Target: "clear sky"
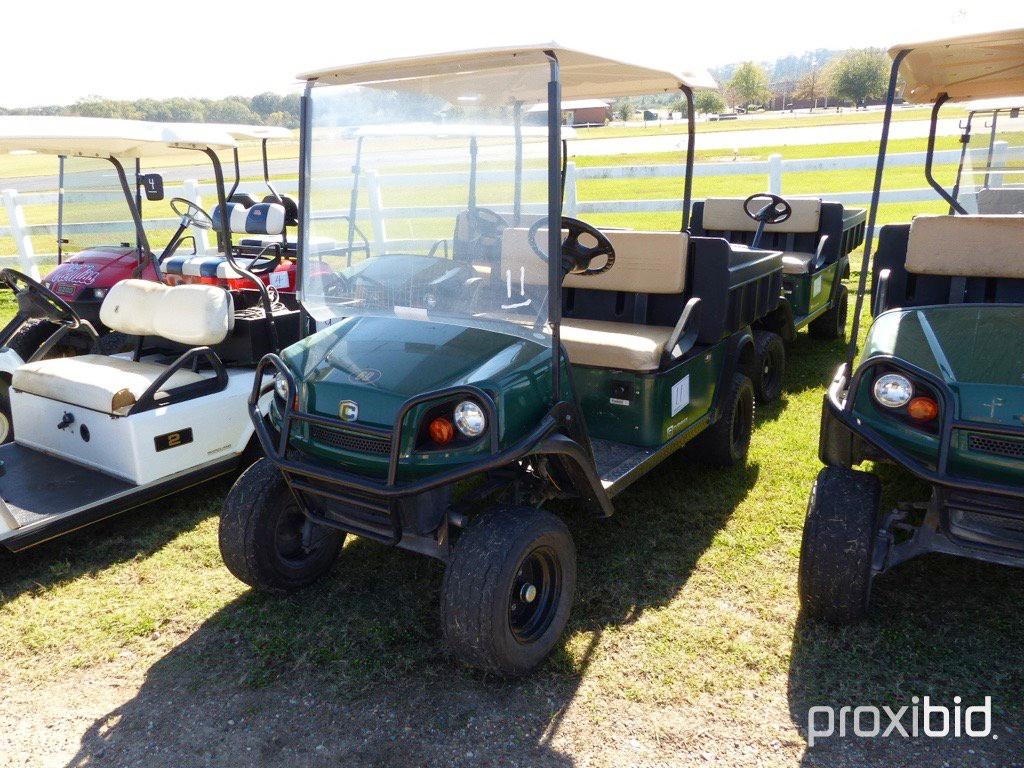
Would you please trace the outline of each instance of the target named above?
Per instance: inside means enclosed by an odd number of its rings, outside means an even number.
[[[91,95],[123,99],[146,97],[250,95],[267,90],[283,92],[295,88],[295,73],[324,66],[446,50],[551,41],[567,46],[650,64],[715,66],[745,59],[764,60],[817,48],[886,47],[892,44],[1000,28],[1024,27],[1024,1],[1012,0],[850,0],[844,3],[815,0],[692,2],[688,0],[639,0],[611,2],[600,0],[401,0],[314,2],[310,0],[209,0],[169,2],[108,0],[10,0],[4,4],[0,48],[4,56],[0,106],[66,103]]]

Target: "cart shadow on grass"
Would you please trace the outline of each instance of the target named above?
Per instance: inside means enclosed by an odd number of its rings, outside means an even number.
[[[982,704],[986,696],[992,696],[992,731],[999,739],[982,738],[863,738],[851,734],[820,739],[804,754],[804,766],[976,765],[1017,766],[1024,764],[1024,713],[1020,710],[1024,687],[1019,651],[1024,628],[1024,590],[1018,570],[932,554],[908,564],[876,580],[868,621],[856,626],[839,628],[801,616],[795,629],[789,677],[789,705],[792,722],[806,735],[810,707],[874,706],[913,707],[911,698],[929,696],[933,704],[952,707],[958,695],[965,707]],[[912,708],[900,721],[910,731]],[[818,728],[827,729],[827,715],[819,716]],[[883,712],[882,729],[890,723]]]
[[[9,601],[23,594],[98,573],[116,564],[153,555],[174,539],[194,528],[211,515],[219,513],[220,503],[235,477],[229,474],[228,478],[212,481],[196,493],[189,492],[149,503],[129,512],[89,526],[74,533],[17,553],[0,550],[0,601]]]
[[[153,665],[136,697],[91,724],[71,765],[173,764],[177,765],[421,765],[425,764],[554,766],[575,764],[573,758],[550,744],[600,645],[604,628],[625,625],[672,600],[685,585],[703,553],[756,482],[760,469],[755,463],[726,472],[711,472],[677,455],[618,499],[616,516],[596,526],[574,510],[565,510],[578,545],[580,569],[577,603],[567,640],[539,672],[518,682],[506,682],[462,668],[444,654],[436,609],[443,568],[433,561],[356,539],[345,548],[332,574],[296,598],[276,598],[249,592],[212,616],[183,643]]]

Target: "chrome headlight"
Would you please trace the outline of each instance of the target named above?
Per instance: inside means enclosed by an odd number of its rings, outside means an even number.
[[[875,382],[873,388],[874,397],[879,404],[888,408],[898,408],[907,404],[913,396],[914,389],[910,379],[900,374],[890,373],[879,377]]]
[[[469,438],[479,437],[486,429],[486,418],[482,409],[474,402],[466,400],[459,403],[456,407],[454,413],[454,423],[460,433]]]
[[[287,401],[288,395],[288,381],[284,374],[278,373],[275,377],[273,383],[275,395],[282,401]]]
[[[108,293],[109,289],[103,288],[95,288],[92,292],[94,298],[98,300],[103,300]]]

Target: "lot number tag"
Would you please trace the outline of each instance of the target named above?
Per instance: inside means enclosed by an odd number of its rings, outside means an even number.
[[[689,404],[690,400],[690,376],[688,375],[672,386],[671,393],[671,414],[673,417]]]

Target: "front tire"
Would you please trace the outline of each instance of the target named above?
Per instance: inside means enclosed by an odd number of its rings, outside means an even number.
[[[576,550],[570,534],[562,520],[547,511],[529,508],[493,509],[482,514],[459,536],[445,573],[442,591],[441,617],[445,640],[455,656],[471,666],[506,677],[526,675],[540,665],[559,640],[567,624],[575,592],[576,576]]]
[[[810,495],[804,529],[799,570],[799,591],[802,607],[806,615],[836,624],[848,624],[860,621],[866,614],[871,592],[873,550],[878,527],[881,487],[878,478],[871,473],[830,466],[819,471]]]
[[[729,390],[722,404],[721,412],[718,419],[692,440],[688,447],[688,453],[696,459],[715,466],[728,467],[745,463],[749,449],[755,413],[755,397],[753,384],[745,374],[737,373],[733,377]]]
[[[328,571],[335,561],[346,536],[340,530],[312,523],[303,513],[282,475],[269,459],[263,458],[247,469],[236,481],[225,500],[219,527],[219,546],[225,565],[236,578],[257,589],[275,592],[291,592],[309,585]]]
[[[808,326],[808,332],[811,337],[826,340],[845,339],[848,308],[848,289],[844,286],[839,286],[837,297],[832,306],[822,315],[811,322]]]
[[[781,336],[771,331],[759,330],[754,333],[754,357],[751,377],[757,402],[763,404],[774,402],[782,396],[786,366],[786,350]]]

